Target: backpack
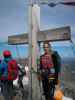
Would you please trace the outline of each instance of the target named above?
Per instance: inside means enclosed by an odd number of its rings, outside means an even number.
[[[54,51],[52,55],[53,65],[54,63],[55,75],[55,82],[54,80],[55,84],[58,84],[58,77],[61,67],[61,59],[57,51]]]
[[[52,55],[52,58],[55,70],[55,73],[59,73],[61,68],[61,59],[57,51],[54,51]]]
[[[18,76],[18,66],[16,60],[13,59],[9,61],[8,64],[8,80],[15,80]]]

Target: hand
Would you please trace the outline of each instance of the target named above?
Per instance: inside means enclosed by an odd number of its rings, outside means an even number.
[[[54,88],[59,89],[59,85],[58,84],[54,86],[56,87]]]

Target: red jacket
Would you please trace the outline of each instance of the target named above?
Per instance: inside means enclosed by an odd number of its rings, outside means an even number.
[[[48,69],[53,67],[54,66],[53,63],[51,55],[47,55],[45,54],[41,56],[40,59],[40,69]]]

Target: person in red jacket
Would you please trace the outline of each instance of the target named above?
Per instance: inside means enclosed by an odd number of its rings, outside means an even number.
[[[44,92],[45,98],[47,100],[55,100],[53,99],[55,86],[54,83],[54,79],[50,80],[50,84],[49,81],[48,77],[53,78],[54,78],[55,72],[55,71],[52,58],[52,54],[51,45],[50,46],[49,42],[44,42],[43,46],[44,52],[44,54],[40,56],[40,66],[39,70],[41,71],[42,80],[42,84]],[[50,87],[49,88],[49,86],[50,86]]]
[[[13,64],[11,63],[13,60],[11,52],[9,50],[5,50],[3,51],[3,55],[4,59],[1,61],[0,68],[0,72],[2,68],[2,75],[0,76],[1,84],[1,90],[4,97],[4,100],[13,100],[14,98],[14,93],[13,84],[13,80],[9,80],[9,72],[8,71],[10,70],[8,70],[10,66],[9,65]],[[15,62],[17,61],[15,60],[14,60]]]

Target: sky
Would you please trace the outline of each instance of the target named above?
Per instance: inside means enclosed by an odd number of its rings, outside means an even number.
[[[21,34],[26,32],[27,34],[28,30],[28,6],[27,4],[29,0],[0,0],[0,42],[5,41],[7,41],[8,36],[11,35]],[[55,28],[65,26],[70,26],[71,28],[71,37],[74,43],[75,43],[75,7],[73,6],[67,6],[59,5],[53,8],[51,8],[47,5],[40,5],[40,13],[41,11],[40,18],[40,29],[42,30]],[[60,46],[64,46],[64,48],[68,45],[69,47],[68,52],[68,54],[66,52],[66,56],[69,55],[71,53],[72,57],[74,55],[69,44],[71,43],[66,43],[65,41],[62,45],[62,43],[55,43],[54,45],[58,47]],[[27,54],[28,48],[23,45],[23,46],[18,46],[20,53],[22,49],[23,51],[23,55],[27,56]],[[67,49],[65,49],[58,48],[58,51],[62,53],[60,54],[63,55],[66,50]],[[1,45],[0,49],[1,51],[5,49],[6,48],[13,48],[11,47],[6,46],[8,47],[5,46],[5,45]],[[75,1],[75,0],[49,0],[47,1],[52,1],[56,2],[61,1]],[[16,56],[16,49],[14,46],[13,49],[15,51],[14,55]],[[44,1],[46,0],[42,0],[40,1]],[[66,44],[66,46],[63,45]],[[21,53],[20,54],[22,57]],[[63,50],[63,54],[62,52]]]

